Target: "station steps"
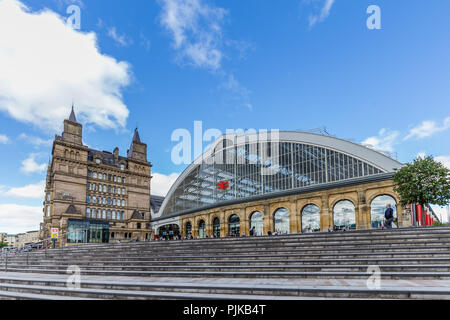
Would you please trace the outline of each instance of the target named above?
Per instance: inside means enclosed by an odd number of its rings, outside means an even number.
[[[303,234],[276,236],[140,242],[132,243],[81,245],[17,255],[8,259],[0,258],[0,299],[212,299],[363,299],[450,299],[450,227],[433,227],[429,228],[410,228],[386,230],[364,230],[343,232]],[[368,267],[378,266],[383,284],[392,281],[418,281],[425,284],[400,287],[383,286],[379,291],[363,286],[340,285],[316,286],[298,284],[294,286],[286,285],[285,280],[306,281],[334,279],[362,281],[369,278]],[[66,288],[67,267],[76,265],[81,269],[81,289]],[[243,284],[227,283],[226,279],[242,280]],[[280,285],[274,284],[275,279],[280,279]],[[271,284],[264,284],[265,279],[271,280]],[[148,281],[134,281],[141,278]]]

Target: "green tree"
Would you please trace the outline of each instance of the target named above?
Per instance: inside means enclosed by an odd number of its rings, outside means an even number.
[[[401,205],[416,204],[424,205],[429,204],[444,206],[450,202],[450,170],[440,163],[436,161],[430,156],[423,158],[417,157],[413,163],[408,164],[397,171],[394,177],[395,186],[393,190],[401,196]]]
[[[7,243],[3,242],[0,242],[0,249],[7,246]]]

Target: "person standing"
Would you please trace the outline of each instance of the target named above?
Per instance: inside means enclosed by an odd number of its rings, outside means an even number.
[[[385,226],[387,229],[391,229],[392,227],[392,223],[394,219],[394,214],[393,209],[392,209],[390,204],[388,204],[386,205],[385,218]]]

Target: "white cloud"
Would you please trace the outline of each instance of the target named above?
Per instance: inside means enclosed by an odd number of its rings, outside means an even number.
[[[154,195],[162,196],[166,196],[169,190],[173,184],[179,176],[179,174],[175,173],[169,174],[171,175],[166,175],[157,173],[153,173],[152,175],[153,177],[151,181],[151,194]]]
[[[6,232],[12,234],[21,233],[23,232],[39,230],[43,215],[43,208],[39,206],[40,207],[27,206],[12,204],[0,204],[0,232]]]
[[[33,153],[34,154],[30,154],[28,158],[23,161],[22,160],[22,164],[21,171],[25,173],[40,173],[44,172],[47,167],[47,164],[38,164],[36,161],[37,154]]]
[[[30,136],[24,133],[22,133],[18,138],[18,139],[23,140],[35,146],[36,147],[45,146],[47,147],[52,146],[53,140],[49,139],[50,140],[45,140],[41,138],[33,136]]]
[[[0,195],[4,196],[21,198],[34,199],[40,199],[44,197],[45,185],[45,180],[44,180],[34,184],[30,184],[23,187],[20,187],[10,188],[6,190],[2,191],[0,189]]]
[[[172,35],[174,48],[179,51],[179,60],[185,61],[197,67],[202,67],[213,70],[220,69],[223,56],[221,48],[222,44],[222,25],[224,17],[227,13],[225,9],[208,5],[201,0],[158,0],[162,7],[162,12],[160,16],[160,22]]]
[[[323,3],[323,5],[320,11],[320,13],[312,15],[309,16],[309,26],[311,27],[315,25],[316,23],[324,21],[329,15],[335,0],[324,0]]]
[[[46,129],[57,130],[61,128],[63,119],[69,116],[71,102],[75,101],[78,119],[86,123],[93,123],[104,128],[123,128],[130,112],[122,100],[121,90],[131,82],[131,69],[129,63],[116,61],[115,59],[100,52],[95,33],[84,33],[76,31],[66,24],[65,19],[49,9],[34,13],[17,0],[0,0],[0,109],[15,119],[27,123],[31,123]]]
[[[6,144],[10,143],[10,140],[8,136],[0,134],[0,144]]]
[[[403,140],[407,140],[413,137],[422,138],[429,137],[438,132],[441,132],[446,130],[450,128],[450,117],[448,117],[443,121],[442,125],[438,125],[436,122],[427,120],[422,122],[421,125],[410,130],[409,134]]]
[[[399,135],[399,131],[392,131],[388,132],[387,130],[383,128],[379,132],[378,136],[370,137],[363,141],[362,144],[369,147],[379,150],[391,152],[395,151],[393,147],[396,142]]]
[[[112,27],[108,29],[108,36],[110,36],[118,45],[122,47],[126,47],[132,44],[133,43],[132,39],[126,36],[125,34],[119,35],[115,27]]]
[[[450,156],[438,156],[434,158],[436,159],[435,160],[441,163],[445,166],[450,169]]]

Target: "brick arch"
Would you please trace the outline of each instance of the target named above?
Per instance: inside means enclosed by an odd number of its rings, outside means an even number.
[[[221,225],[223,222],[220,216],[220,213],[212,213],[211,215],[210,213],[209,220],[209,224],[211,228],[212,231],[214,221],[217,217],[218,218]]]
[[[299,231],[302,232],[303,232],[303,221],[302,219],[303,215],[303,211],[307,206],[312,205],[313,205],[319,208],[319,226],[320,228],[320,223],[322,219],[322,203],[316,200],[307,200],[309,201],[305,201],[304,203],[300,208],[298,213],[299,217]]]
[[[400,202],[397,195],[396,196],[394,192],[386,191],[379,191],[381,192],[374,193],[374,195],[369,198],[368,198],[366,202],[369,207],[371,207],[371,204],[374,199],[380,196],[386,195],[391,197],[395,200],[397,208],[399,206]]]
[[[335,206],[338,202],[346,200],[352,202],[356,209],[359,203],[358,199],[351,195],[347,194],[343,194],[338,197],[330,203],[329,207],[332,211],[333,212]]]
[[[242,216],[239,211],[235,210],[237,211],[232,211],[228,213],[225,214],[225,219],[224,223],[225,229],[224,235],[227,236],[229,235],[229,220],[231,216],[236,215],[239,217],[240,223],[240,229],[243,230],[243,225],[245,217],[242,217]]]

